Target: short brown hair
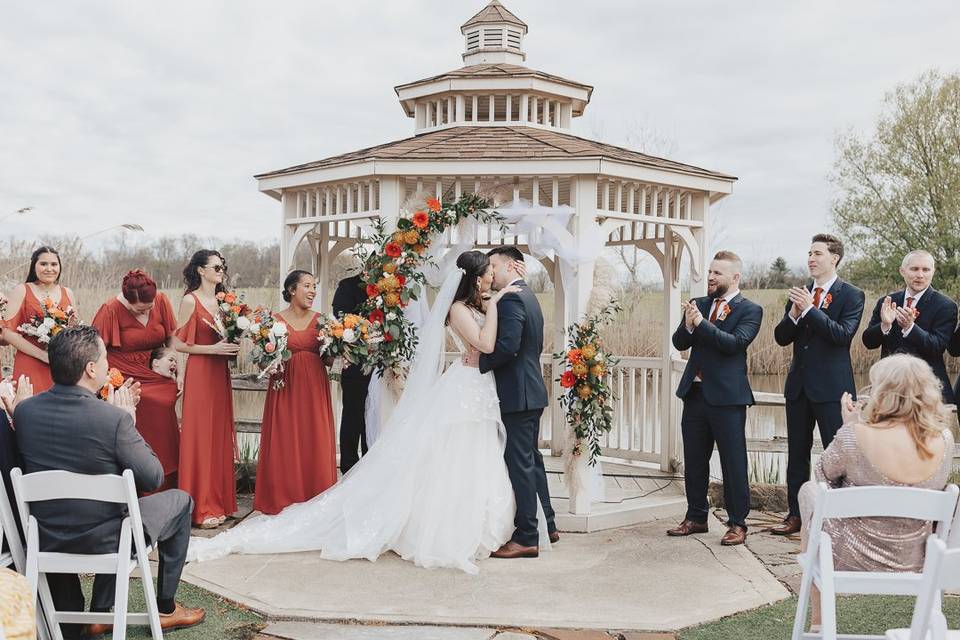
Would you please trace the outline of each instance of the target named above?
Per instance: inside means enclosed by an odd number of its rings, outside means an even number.
[[[818,242],[826,244],[829,253],[839,256],[837,264],[841,262],[844,255],[844,249],[842,241],[837,237],[831,234],[820,233],[813,236],[811,243],[816,243]]]
[[[741,258],[734,252],[727,250],[720,250],[714,256],[713,260],[719,260],[731,262],[735,267],[736,271],[742,272],[743,264]]]

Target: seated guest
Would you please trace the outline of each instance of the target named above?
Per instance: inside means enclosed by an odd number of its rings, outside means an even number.
[[[48,349],[53,387],[47,392],[22,401],[14,411],[15,432],[25,474],[57,469],[82,474],[121,474],[126,468],[132,471],[139,492],[155,491],[163,480],[163,467],[134,425],[135,406],[129,389],[121,386],[107,403],[96,396],[108,378],[107,348],[94,327],[82,326],[63,330],[51,340]],[[175,629],[194,625],[204,620],[204,610],[183,607],[174,600],[186,554],[190,532],[191,497],[180,490],[168,490],[139,499],[145,539],[158,544],[157,599],[163,629]],[[39,522],[41,550],[90,554],[116,552],[119,541],[120,525],[126,513],[122,505],[90,501],[50,501],[31,504],[31,512]],[[57,609],[81,611],[85,603],[77,575],[49,574],[48,579]],[[91,611],[109,611],[114,601],[115,579],[113,575],[97,575],[94,582]],[[86,632],[91,637],[106,632],[110,625],[90,625]],[[64,632],[74,638],[80,630],[74,625],[63,625]]]
[[[815,480],[803,484],[799,496],[802,519],[802,550],[806,550],[809,537],[808,524],[813,518],[818,482],[825,482],[832,488],[886,485],[943,490],[952,467],[954,439],[948,425],[951,419],[941,400],[941,384],[927,363],[911,355],[897,354],[881,360],[870,369],[870,397],[862,412],[847,392],[842,398],[843,424],[815,467]],[[912,519],[877,517],[825,520],[824,529],[831,536],[835,568],[839,571],[874,571],[920,572],[923,568],[925,541],[931,531],[931,523]],[[811,595],[813,625],[820,625],[819,592],[814,588]]]
[[[935,260],[929,252],[919,250],[911,252],[904,257],[899,271],[905,282],[905,290],[891,293],[877,301],[868,327],[862,334],[863,344],[870,349],[881,348],[881,359],[898,352],[917,356],[929,364],[942,385],[943,403],[954,404],[954,391],[950,383],[944,360],[944,353],[950,342],[957,324],[958,306],[953,300],[936,290],[931,285],[935,270]]]
[[[0,594],[4,594],[0,599],[0,636],[8,640],[36,640],[36,622],[34,598],[28,582],[25,577],[7,568],[0,568]]]

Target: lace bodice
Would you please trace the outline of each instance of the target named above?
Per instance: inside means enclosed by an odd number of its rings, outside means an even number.
[[[451,335],[459,353],[463,354],[468,351],[468,346],[467,341],[460,336],[453,328],[448,326],[449,332]],[[482,330],[485,323],[485,314],[470,306],[466,307],[471,313],[472,316]]]

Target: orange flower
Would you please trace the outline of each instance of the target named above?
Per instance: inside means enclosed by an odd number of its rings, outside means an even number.
[[[563,388],[569,388],[573,387],[575,383],[577,378],[575,374],[571,370],[567,370],[562,373],[560,379],[560,383]]]
[[[226,295],[225,292],[221,291],[216,294],[216,297],[218,301],[224,301]]]
[[[597,352],[595,347],[591,344],[586,344],[581,350],[582,355],[584,359],[588,361],[593,359]]]
[[[593,392],[592,386],[585,384],[577,387],[577,394],[582,400],[586,400],[590,397]]]
[[[429,209],[434,212],[438,212],[441,210],[442,206],[438,199],[434,197],[429,197],[431,198],[427,198],[426,203]]]
[[[417,244],[412,247],[413,251],[419,255],[422,255],[426,249],[426,246],[422,244]]]
[[[232,307],[231,305],[231,311],[236,314],[240,314],[243,309],[242,306],[237,305],[233,305]]]
[[[583,361],[583,357],[582,351],[576,348],[570,350],[567,354],[567,358],[569,362],[575,364]]]
[[[46,298],[44,302],[45,308],[49,310],[55,308],[56,304],[50,298]]]
[[[335,326],[332,328],[332,332],[335,338],[342,338],[343,336],[344,330],[342,326]]]
[[[601,378],[606,372],[604,364],[598,363],[590,367],[590,374],[597,378]]]
[[[395,306],[399,305],[400,301],[400,295],[394,292],[388,292],[384,297],[384,303],[388,306]]]
[[[59,334],[62,330],[62,327],[59,325],[54,325],[50,330],[50,332],[51,336],[55,336]]]
[[[395,272],[397,268],[396,262],[389,261],[383,264],[382,270],[386,273],[391,274]]]
[[[385,249],[386,254],[392,258],[397,258],[402,254],[402,250],[399,244],[395,242],[390,242],[386,244]]]
[[[429,224],[429,216],[426,212],[422,211],[417,211],[413,214],[412,221],[413,225],[419,229],[425,229]]]
[[[343,323],[345,328],[355,328],[360,322],[360,317],[353,314],[349,314],[344,317]]]
[[[380,291],[376,284],[368,284],[366,287],[366,291],[368,298],[373,298],[379,295]]]
[[[231,292],[225,294],[223,301],[228,303],[229,304],[233,304],[237,299],[237,298],[236,294],[235,294]]]
[[[589,370],[586,364],[582,362],[578,362],[572,366],[572,372],[579,378],[584,378],[587,374]]]
[[[415,230],[407,230],[404,235],[404,241],[409,245],[415,245],[419,242],[420,238],[419,233]]]

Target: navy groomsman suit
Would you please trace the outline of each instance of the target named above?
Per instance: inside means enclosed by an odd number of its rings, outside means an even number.
[[[793,303],[788,301],[784,317],[775,329],[775,341],[782,346],[793,345],[793,357],[784,388],[788,436],[787,480],[789,516],[800,517],[797,495],[801,485],[810,478],[810,457],[812,448],[814,422],[818,425],[824,449],[828,446],[842,424],[840,399],[845,391],[857,396],[850,356],[850,346],[861,321],[865,299],[863,291],[837,277],[831,286],[817,298],[813,283],[806,288],[814,294],[815,304],[796,321],[789,315]]]
[[[911,296],[910,305],[906,304],[906,290],[888,294],[898,308],[908,306],[916,309],[918,313],[910,330],[904,335],[900,325],[894,322],[889,332],[884,334],[882,330],[880,310],[885,298],[881,298],[877,301],[868,327],[862,335],[863,344],[870,349],[881,348],[881,358],[898,353],[911,354],[926,361],[942,384],[943,401],[948,404],[954,403],[955,395],[948,376],[944,360],[944,353],[952,339],[957,325],[958,305],[931,286],[916,296]]]
[[[725,303],[730,310],[724,314],[722,302],[714,314],[714,298],[704,297],[693,300],[704,318],[691,333],[683,320],[672,336],[673,345],[680,351],[692,349],[675,395],[683,400],[681,423],[684,451],[684,477],[688,507],[685,519],[700,524],[706,524],[709,512],[707,497],[709,478],[709,464],[715,443],[720,456],[729,526],[736,525],[745,528],[750,505],[745,430],[746,407],[755,404],[747,375],[746,350],[760,330],[763,309],[737,293]]]
[[[958,326],[948,345],[948,353],[954,357],[960,357],[960,326]],[[956,385],[954,389],[954,399],[960,398],[960,377],[958,377]],[[958,417],[960,417],[960,410],[958,410]]]

